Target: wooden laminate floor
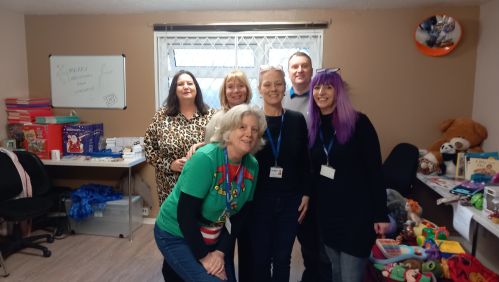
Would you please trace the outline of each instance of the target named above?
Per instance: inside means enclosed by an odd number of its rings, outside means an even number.
[[[118,238],[103,236],[81,235],[72,235],[49,244],[44,244],[52,251],[52,256],[48,258],[42,257],[39,252],[29,249],[24,250],[8,257],[5,262],[10,275],[5,278],[0,276],[0,282],[21,281],[51,282],[64,281],[86,282],[93,281],[139,281],[143,282],[150,281],[164,281],[161,272],[161,267],[163,258],[156,246],[153,235],[153,225],[145,224],[134,232],[133,243],[129,242],[127,238]],[[299,244],[296,242],[293,252],[290,281],[298,281],[303,269]],[[0,274],[4,273],[0,268]]]

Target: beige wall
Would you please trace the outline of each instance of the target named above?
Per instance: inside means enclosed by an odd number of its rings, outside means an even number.
[[[0,8],[0,37],[3,41],[0,45],[0,124],[0,140],[6,139],[6,120],[7,116],[5,110],[4,98],[11,97],[28,97],[29,93],[28,88],[28,79],[26,55],[25,25],[24,20],[24,15],[11,12]]]
[[[487,127],[489,132],[489,137],[484,143],[484,149],[488,151],[495,151],[499,150],[499,81],[499,56],[496,54],[499,49],[499,34],[496,29],[499,25],[499,0],[494,0],[482,5],[480,9],[480,26],[478,42],[476,66],[475,86],[473,108],[473,118]]]
[[[473,97],[479,10],[479,7],[430,8],[371,11],[318,10],[295,11],[209,12],[172,12],[159,14],[78,16],[26,16],[26,29],[30,94],[34,97],[50,97],[49,54],[108,54],[125,53],[127,58],[127,110],[77,110],[84,120],[104,121],[106,136],[142,136],[154,112],[154,92],[153,32],[152,23],[200,23],[247,20],[254,21],[298,21],[331,20],[330,28],[324,32],[324,57],[323,66],[340,66],[344,77],[352,87],[352,98],[356,107],[369,115],[378,131],[384,157],[398,142],[410,142],[421,147],[426,147],[439,136],[436,125],[445,118],[460,116],[471,116]],[[432,14],[445,12],[462,22],[464,38],[454,52],[447,56],[438,58],[428,57],[418,52],[414,44],[413,34],[418,23]],[[154,171],[147,165],[141,172],[149,184],[154,188]],[[68,110],[56,110],[63,113]]]

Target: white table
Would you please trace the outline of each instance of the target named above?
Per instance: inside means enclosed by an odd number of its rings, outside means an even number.
[[[441,177],[438,176],[426,175],[418,173],[417,178],[425,184],[431,189],[443,197],[448,197],[452,195],[449,191],[453,187],[459,184],[461,181],[454,180]],[[469,210],[473,214],[472,219],[477,223],[473,232],[472,243],[472,255],[475,256],[478,234],[478,228],[480,224],[483,227],[499,238],[499,224],[495,224],[482,213],[483,212],[478,210],[473,207],[463,207]]]
[[[64,166],[87,167],[99,167],[122,168],[128,168],[128,196],[129,201],[128,205],[129,211],[129,237],[130,243],[132,240],[132,198],[131,175],[133,167],[142,163],[146,160],[144,155],[139,156],[134,158],[128,159],[121,159],[118,161],[104,161],[94,158],[86,160],[82,159],[63,158],[60,160],[42,160],[43,164],[49,166]]]

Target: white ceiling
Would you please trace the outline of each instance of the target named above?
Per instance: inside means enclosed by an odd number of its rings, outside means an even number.
[[[258,10],[281,9],[324,8],[351,9],[379,9],[416,7],[442,5],[460,6],[473,5],[479,5],[490,0],[180,0],[68,0],[0,0],[0,9],[32,15],[83,14],[118,14],[175,11],[184,10],[200,11],[207,10]]]

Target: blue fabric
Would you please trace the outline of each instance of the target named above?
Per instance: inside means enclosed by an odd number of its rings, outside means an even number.
[[[207,273],[205,269],[195,257],[185,239],[174,235],[168,232],[163,230],[156,225],[155,224],[154,231],[155,240],[159,249],[170,267],[184,280],[190,282],[217,282],[224,281],[214,276]],[[231,259],[231,255],[225,257],[226,262],[225,267],[226,272],[229,282],[236,282],[235,278],[234,269],[227,263],[227,259]]]
[[[332,268],[332,282],[362,282],[364,277],[367,263],[367,258],[356,257],[343,252],[336,251],[336,250],[325,245],[325,250],[331,262]]]
[[[72,204],[69,210],[69,216],[74,219],[78,221],[82,220],[90,216],[94,213],[94,209],[104,209],[107,201],[118,200],[123,198],[122,193],[114,191],[112,186],[103,185],[97,184],[86,184],[71,193],[71,198]]]
[[[301,202],[301,195],[296,193],[286,195],[262,194],[254,200],[251,221],[251,234],[253,257],[254,277],[254,281],[289,281],[291,256],[293,246],[298,228],[298,208]]]

